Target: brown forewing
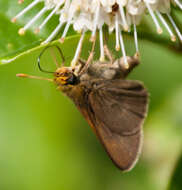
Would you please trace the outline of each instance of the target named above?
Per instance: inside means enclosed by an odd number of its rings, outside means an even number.
[[[97,82],[93,82],[92,87],[84,96],[81,103],[75,102],[77,106],[93,129],[109,155],[113,162],[122,170],[127,170],[131,169],[134,165],[138,157],[140,151],[142,139],[142,125],[147,111],[148,99],[148,95],[146,90],[141,83],[137,81],[133,81],[125,80],[117,79],[119,80],[98,80]]]

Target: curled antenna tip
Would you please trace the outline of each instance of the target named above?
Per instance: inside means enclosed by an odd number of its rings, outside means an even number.
[[[27,77],[27,74],[24,74],[20,73],[15,75],[18,77]]]

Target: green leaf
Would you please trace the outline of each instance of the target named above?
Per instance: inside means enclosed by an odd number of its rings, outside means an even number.
[[[36,37],[35,35],[28,31],[26,35],[26,37],[22,37],[17,34],[18,27],[16,26],[18,25],[14,25],[10,22],[9,18],[6,17],[0,13],[0,29],[1,27],[0,34],[1,38],[0,39],[0,57],[4,57],[10,55],[16,55],[16,53],[23,52],[24,50],[32,48],[32,47],[37,45],[41,43],[40,42]]]
[[[112,189],[137,190],[164,190],[169,180],[169,168],[173,167],[174,162],[169,161],[177,160],[177,154],[173,155],[169,149],[169,144],[174,153],[180,150],[180,138],[181,132],[176,130],[175,118],[171,120],[169,116],[174,115],[181,116],[181,111],[172,109],[168,104],[169,100],[174,100],[174,106],[182,108],[181,104],[176,97],[171,97],[170,93],[182,83],[181,74],[182,67],[181,60],[181,56],[170,52],[158,45],[147,41],[141,41],[142,45],[141,47],[142,55],[141,65],[133,71],[130,78],[143,81],[150,93],[150,110],[147,121],[144,127],[144,145],[143,154],[140,158],[135,168],[130,173],[121,173],[112,163],[94,135],[86,122],[79,112],[70,100],[59,92],[53,84],[46,81],[16,78],[16,74],[21,72],[38,76],[41,74],[45,77],[52,77],[52,75],[42,73],[38,70],[37,63],[37,58],[44,47],[37,49],[31,50],[31,52],[20,56],[10,64],[0,66],[0,85],[1,89],[0,98],[0,119],[1,123],[0,128],[0,166],[1,170],[0,175],[0,189],[17,190],[48,190],[52,189],[71,190],[98,190],[103,189],[108,190]],[[67,38],[64,44],[59,44],[64,54],[68,65],[74,53],[79,36]],[[53,65],[49,51],[43,55],[42,63],[42,67],[47,69],[48,65]],[[82,57],[87,57],[91,48],[91,43],[86,39],[83,48]],[[126,47],[128,54],[134,52],[134,47],[131,46],[132,38],[127,38]],[[113,50],[114,44],[112,40],[108,42]],[[97,53],[100,47],[97,45]],[[160,181],[162,177],[162,186]],[[166,105],[165,109],[162,108]]]
[[[58,15],[54,15],[46,26],[39,34],[35,34],[34,31],[40,24],[50,12],[51,11],[47,11],[47,13],[43,16],[31,27],[26,31],[25,35],[22,36],[18,35],[18,30],[21,28],[37,14],[43,6],[43,2],[39,4],[32,9],[20,18],[18,19],[16,23],[12,23],[11,20],[13,17],[29,4],[32,2],[26,0],[23,4],[19,5],[16,0],[1,0],[0,3],[0,29],[1,27],[0,34],[0,58],[5,57],[12,56],[16,56],[16,55],[32,48],[35,47],[39,46],[41,41],[44,41],[57,25],[59,21],[59,17]],[[71,28],[68,33],[68,36],[71,35],[75,34]],[[40,48],[42,47],[41,45]]]
[[[19,5],[18,5],[17,1],[10,1],[2,0],[0,3],[1,10],[0,11],[0,29],[1,27],[0,34],[0,57],[4,57],[10,55],[16,55],[16,53],[21,52],[25,51],[24,50],[32,48],[34,46],[35,46],[41,42],[39,41],[40,35],[39,37],[33,34],[30,30],[28,31],[27,32],[25,36],[22,36],[24,37],[18,35],[18,29],[25,23],[21,23],[21,25],[19,22],[15,24],[11,23],[11,19],[20,9]]]
[[[22,49],[17,50],[17,51],[12,53],[12,56],[11,54],[5,57],[4,57],[0,60],[0,64],[4,64],[17,62],[23,57],[28,57],[36,55],[39,55],[42,50],[46,47],[48,46],[57,45],[61,47],[64,51],[64,53],[66,56],[68,52],[69,56],[69,58],[73,57],[75,49],[77,45],[77,43],[79,39],[79,35],[74,35],[76,36],[68,37],[65,39],[65,43],[62,44],[57,40],[51,43],[37,46],[37,47],[32,48],[22,52]],[[69,48],[73,46],[75,48]]]
[[[145,85],[148,89],[150,93],[150,107],[147,122],[145,122],[145,135],[143,154],[136,166],[131,172],[123,174],[115,168],[87,124],[84,119],[69,100],[58,92],[53,84],[41,81],[19,79],[15,77],[16,73],[24,72],[28,74],[50,76],[39,72],[37,65],[37,58],[46,45],[39,45],[42,40],[48,36],[58,21],[58,18],[54,17],[51,23],[41,34],[36,36],[33,32],[36,26],[28,30],[25,36],[19,36],[17,32],[42,6],[41,4],[14,24],[10,22],[11,18],[26,6],[31,1],[25,1],[25,4],[19,6],[16,0],[1,0],[0,3],[0,55],[1,59],[0,78],[0,85],[1,89],[0,98],[0,119],[1,123],[0,128],[0,166],[1,170],[0,175],[0,189],[6,189],[23,190],[27,189],[34,190],[67,189],[65,190],[80,189],[96,190],[104,189],[108,190],[113,189],[123,189],[128,190],[133,189],[164,190],[169,180],[169,176],[181,150],[181,117],[182,111],[177,109],[182,107],[180,102],[181,94],[177,100],[176,96],[171,96],[171,93],[178,89],[182,82],[181,75],[182,66],[181,61],[181,55],[167,50],[161,44],[169,48],[167,35],[163,38],[155,33],[151,36],[150,29],[153,25],[145,25],[145,31],[140,26],[139,37],[146,40],[140,40],[141,58],[141,65],[131,73],[130,78],[144,81]],[[77,44],[79,40],[79,35],[67,37],[63,45],[56,41],[51,43],[60,46],[66,59],[66,63],[68,66],[74,55]],[[126,35],[124,37],[127,55],[133,55],[135,52],[133,37]],[[54,71],[51,57],[48,50],[42,58],[42,67]],[[81,57],[87,58],[92,47],[87,35],[83,45]],[[180,175],[181,169],[176,169],[172,182],[172,186],[177,187],[179,186]],[[114,48],[115,41],[112,36],[108,43],[111,50],[115,53]],[[98,59],[99,53],[99,44],[97,43],[95,59]],[[173,107],[168,103],[173,100]],[[121,56],[121,52],[118,52],[117,56]],[[177,167],[180,168],[181,160]]]
[[[182,154],[178,161],[172,177],[171,180],[170,186],[169,186],[168,190],[181,190],[182,186]]]

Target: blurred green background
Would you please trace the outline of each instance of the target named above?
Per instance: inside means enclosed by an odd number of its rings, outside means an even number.
[[[172,51],[161,44],[150,40],[140,40],[141,64],[128,78],[135,79],[143,81],[150,93],[150,104],[148,116],[144,125],[144,145],[141,157],[133,170],[127,173],[123,173],[114,166],[100,144],[87,123],[70,100],[57,90],[54,84],[44,81],[16,78],[16,73],[26,73],[39,76],[52,77],[49,75],[43,74],[38,70],[37,63],[37,57],[40,53],[42,48],[35,49],[30,52],[27,52],[11,63],[0,66],[0,190],[48,190],[52,189],[61,190],[132,190],[164,190],[168,189],[177,190],[182,189],[182,184],[181,180],[182,176],[182,160],[181,156],[182,150],[182,57],[181,52]],[[9,1],[1,0],[0,5],[1,8],[0,13],[0,56],[11,55],[15,55],[25,47],[25,49],[35,45],[40,37],[44,38],[51,29],[47,28],[40,36],[33,35],[32,30],[28,31],[26,36],[20,38],[17,34],[17,29],[25,23],[32,13],[15,25],[10,22],[10,18],[16,14],[21,8],[16,5],[17,1]],[[79,37],[72,37],[67,39],[63,45],[61,45],[68,64],[73,56]],[[125,36],[125,42],[128,55],[133,55],[134,51],[133,37]],[[49,54],[45,54],[42,60],[44,67],[52,67],[53,63]],[[87,57],[90,45],[87,39],[83,48],[82,57]],[[110,49],[114,49],[112,38],[109,42]]]

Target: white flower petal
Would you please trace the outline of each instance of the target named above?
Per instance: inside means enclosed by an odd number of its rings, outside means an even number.
[[[44,5],[43,9],[37,13],[36,19],[29,20],[31,22],[26,23],[25,27],[20,29],[19,32],[20,34],[24,34],[26,29],[32,25],[38,20],[39,16],[43,14],[47,10],[52,10],[51,14],[45,18],[44,22],[40,26],[36,31],[41,30],[45,25],[49,23],[51,18],[53,14],[58,14],[60,23],[56,26],[51,35],[47,38],[46,42],[50,41],[56,34],[61,27],[66,23],[65,28],[62,35],[62,39],[65,37],[71,24],[73,25],[73,29],[78,32],[83,31],[92,31],[92,36],[94,39],[97,30],[99,30],[101,36],[102,32],[101,31],[104,24],[108,26],[109,33],[120,29],[128,32],[132,29],[134,29],[135,43],[136,48],[138,52],[137,33],[136,25],[140,24],[142,17],[149,13],[158,33],[162,33],[161,24],[163,24],[166,29],[174,42],[174,36],[177,34],[178,38],[182,41],[182,39],[180,31],[170,15],[171,3],[175,3],[182,10],[182,4],[180,0],[35,0],[15,17],[11,20],[14,22],[20,17],[35,6],[38,3],[43,1]],[[176,33],[176,34],[173,34],[171,29],[172,25]],[[167,25],[166,18],[171,22],[171,25]],[[163,14],[167,15],[167,17],[163,17]],[[157,21],[160,19],[162,22]],[[117,31],[116,36],[118,37]],[[116,40],[118,45],[118,39],[117,40]]]

